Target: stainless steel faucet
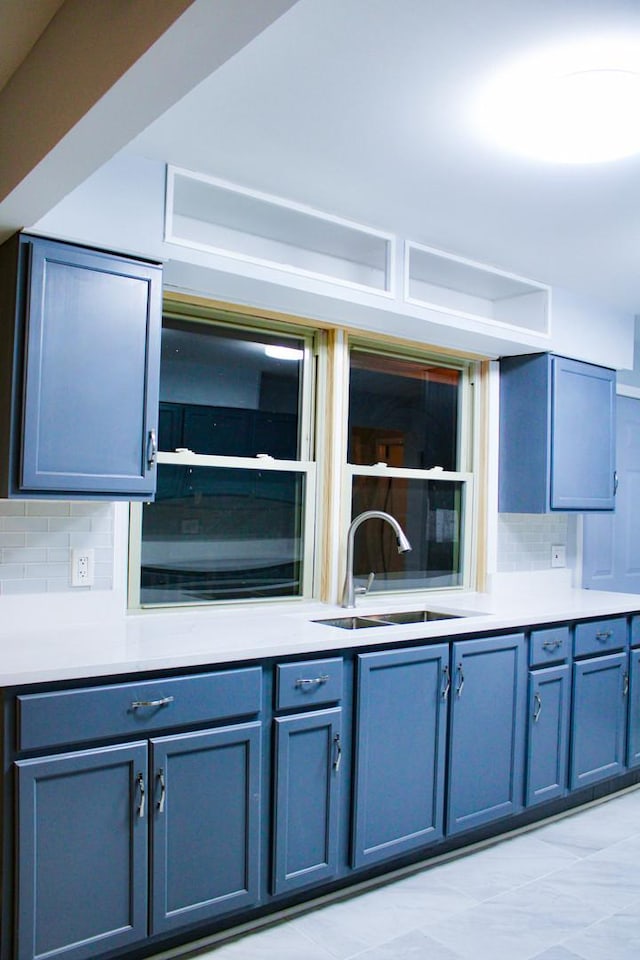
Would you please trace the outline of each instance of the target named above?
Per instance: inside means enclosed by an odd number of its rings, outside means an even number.
[[[342,607],[349,608],[355,607],[355,593],[367,593],[373,581],[375,575],[371,573],[367,587],[355,588],[353,579],[354,547],[355,532],[364,521],[373,518],[377,518],[388,522],[396,534],[399,554],[412,550],[411,545],[398,521],[391,515],[385,512],[376,510],[369,510],[360,514],[352,520],[348,531],[347,544],[346,572],[341,603]]]

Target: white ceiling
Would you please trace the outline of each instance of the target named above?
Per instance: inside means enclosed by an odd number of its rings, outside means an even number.
[[[539,163],[502,153],[473,131],[468,116],[470,98],[493,69],[537,45],[623,30],[640,38],[640,2],[634,0],[316,0],[301,0],[134,140],[127,149],[279,195],[539,280],[589,294],[634,313],[640,313],[640,157],[595,165],[567,166]]]

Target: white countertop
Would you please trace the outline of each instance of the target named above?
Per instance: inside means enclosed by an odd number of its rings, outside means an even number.
[[[464,616],[457,619],[351,630],[346,630],[313,622],[318,619],[345,616],[353,612],[334,605],[295,601],[222,608],[203,607],[168,611],[142,611],[115,619],[17,631],[6,626],[0,628],[0,686],[96,677],[107,677],[143,671],[170,670],[282,656],[318,654],[322,656],[341,649],[452,637],[490,631],[516,629],[531,625],[609,616],[640,611],[640,595],[569,589],[558,591],[538,589],[529,591],[503,589],[494,593],[442,591],[417,594],[409,598],[373,596],[358,600],[358,615],[425,608]]]

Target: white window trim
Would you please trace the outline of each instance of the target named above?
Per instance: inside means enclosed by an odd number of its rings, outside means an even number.
[[[305,475],[302,532],[303,552],[302,559],[303,565],[302,590],[300,596],[265,598],[249,598],[241,600],[214,600],[174,603],[170,602],[147,604],[140,601],[142,548],[142,504],[131,504],[130,525],[130,556],[129,581],[130,609],[142,610],[173,609],[189,606],[217,606],[235,604],[281,602],[297,602],[310,599],[313,591],[314,571],[314,536],[316,513],[316,463],[311,461],[295,461],[258,457],[254,458],[230,457],[196,454],[186,449],[175,453],[160,452],[157,458],[158,464],[215,468],[252,470],[262,472],[298,473]]]
[[[460,563],[461,583],[445,587],[401,587],[381,591],[385,596],[413,594],[422,590],[445,590],[457,591],[470,588],[472,574],[475,491],[475,478],[473,473],[448,471],[437,469],[424,470],[347,464],[345,469],[344,502],[350,513],[353,480],[354,476],[363,476],[420,480],[426,482],[430,480],[458,482],[462,485],[462,520],[460,533],[461,565]]]

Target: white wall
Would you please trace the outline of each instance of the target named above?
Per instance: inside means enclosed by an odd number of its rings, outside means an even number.
[[[489,320],[474,320],[403,302],[401,288],[393,298],[241,261],[164,242],[164,197],[165,169],[162,163],[124,152],[116,156],[31,228],[36,232],[165,261],[166,288],[269,310],[281,311],[341,325],[346,325],[491,357],[507,354],[548,350],[616,368],[631,368],[633,361],[633,316],[558,288],[552,291],[551,337],[496,325]],[[401,242],[394,271],[400,273]],[[384,224],[379,227],[393,233],[394,224]]]
[[[553,289],[551,338],[539,337],[493,328],[490,322],[476,323],[365,292],[354,291],[314,279],[293,277],[277,270],[240,264],[230,259],[167,244],[163,240],[165,167],[157,162],[124,153],[117,156],[72,193],[32,228],[34,232],[165,261],[165,284],[170,289],[376,331],[493,357],[506,353],[546,350],[620,368],[633,366],[633,318],[565,290]],[[571,531],[566,519],[499,517],[492,501],[489,512],[491,551],[490,571],[528,571],[550,567],[551,543],[571,544]],[[126,606],[125,576],[127,552],[126,516],[118,505],[121,535],[116,537],[112,557],[114,573],[111,590],[104,579],[94,593],[96,611],[109,594],[113,611],[122,613]],[[0,595],[39,586],[44,594],[52,588],[49,578],[29,577],[29,550],[35,549],[25,529],[23,542],[2,549],[15,551],[4,556],[24,572],[16,578],[25,586],[6,587],[10,579],[0,570]],[[43,529],[40,551],[59,550]],[[490,448],[492,467],[497,467],[497,443]],[[67,599],[78,608],[77,594],[71,593]],[[635,381],[640,387],[640,365],[636,365]],[[81,600],[87,610],[91,610],[91,597]],[[75,515],[69,507],[69,521]],[[65,605],[59,608],[68,616]]]

